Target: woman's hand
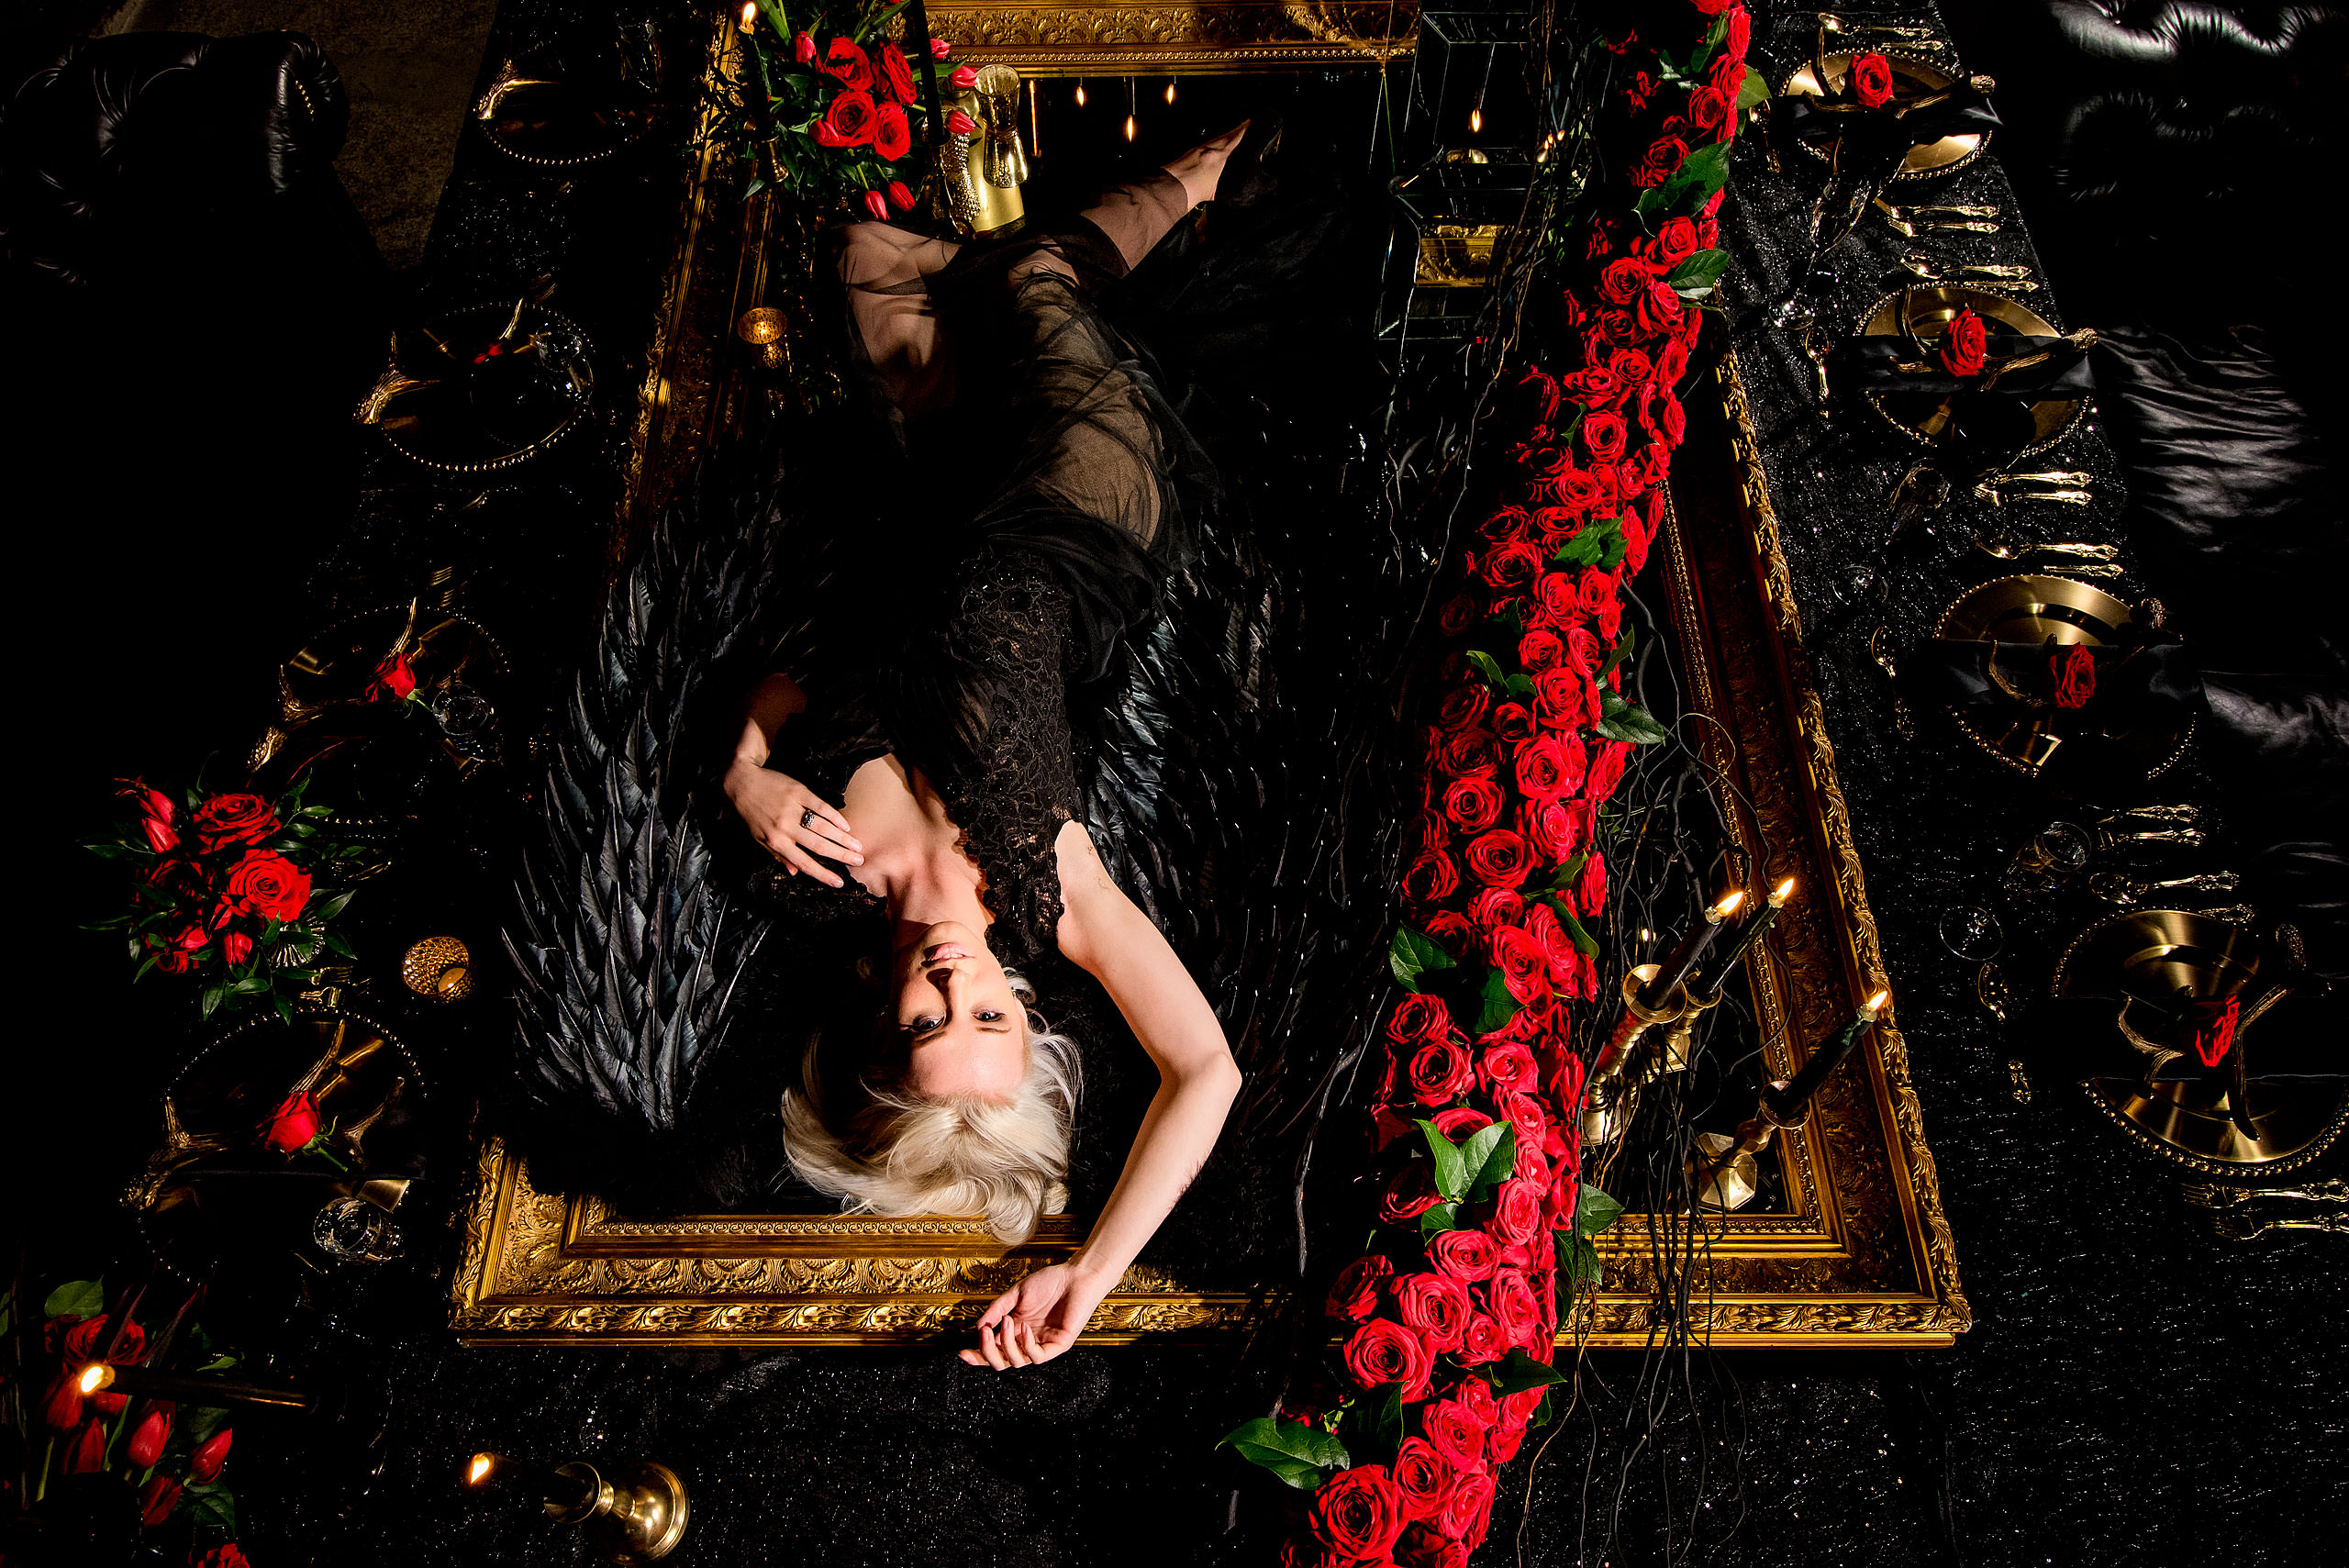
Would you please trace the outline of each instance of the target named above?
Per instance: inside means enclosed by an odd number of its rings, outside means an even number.
[[[845,885],[841,878],[816,862],[817,853],[854,865],[863,863],[862,847],[841,812],[797,780],[740,757],[728,770],[724,784],[726,794],[757,841],[796,874],[803,873],[832,887]]]
[[[1074,1344],[1113,1281],[1096,1275],[1077,1264],[1059,1263],[1035,1271],[993,1302],[978,1323],[978,1348],[959,1352],[965,1363],[1002,1369],[1036,1364],[1052,1359]]]

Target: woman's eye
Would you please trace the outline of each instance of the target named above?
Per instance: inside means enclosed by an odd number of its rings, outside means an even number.
[[[975,1015],[978,1021],[985,1023],[994,1023],[1001,1020],[1005,1015],[999,1011],[994,1010],[982,1010]]]
[[[933,1031],[942,1027],[943,1019],[934,1017],[925,1016],[912,1020],[908,1027],[911,1031],[918,1034]]]

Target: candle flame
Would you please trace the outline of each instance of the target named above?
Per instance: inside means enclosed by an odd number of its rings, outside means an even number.
[[[80,1393],[85,1396],[93,1394],[108,1386],[113,1381],[112,1367],[105,1363],[92,1363],[83,1370],[76,1381],[76,1385]]]
[[[1797,884],[1796,878],[1789,876],[1778,884],[1769,895],[1767,902],[1771,907],[1779,907],[1784,906],[1789,899]]]
[[[1084,83],[1080,81],[1077,84],[1074,91],[1074,104],[1080,108],[1085,106],[1086,96]]]
[[[496,1455],[487,1452],[480,1452],[473,1456],[469,1463],[466,1475],[466,1485],[477,1485],[489,1476],[496,1463]]]
[[[1713,923],[1719,923],[1736,912],[1742,906],[1745,896],[1743,890],[1736,890],[1726,895],[1708,911],[1708,920]]]
[[[754,29],[757,16],[757,6],[754,0],[747,0],[740,7],[739,17],[740,29],[747,34]]]
[[[1135,141],[1137,135],[1137,125],[1135,117],[1130,114],[1126,117],[1124,124],[1124,139],[1130,142]]]
[[[1170,106],[1174,105],[1176,100],[1176,83],[1170,79],[1164,90],[1164,102]]]
[[[1481,134],[1483,120],[1481,106],[1472,107],[1469,118],[1470,128],[1472,134]]]
[[[1639,940],[1643,943],[1654,940],[1654,933],[1651,929],[1642,928],[1639,934]]]
[[[1888,1000],[1888,991],[1880,989],[1869,997],[1864,1006],[1862,1010],[1871,1020],[1879,1014]]]

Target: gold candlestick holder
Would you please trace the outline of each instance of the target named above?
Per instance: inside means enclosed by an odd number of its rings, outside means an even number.
[[[1687,1168],[1698,1184],[1699,1203],[1723,1211],[1738,1209],[1753,1200],[1758,1189],[1758,1154],[1770,1146],[1778,1132],[1797,1130],[1807,1123],[1808,1106],[1792,1120],[1782,1119],[1771,1111],[1768,1090],[1757,1101],[1755,1115],[1742,1124],[1733,1137],[1700,1131],[1694,1136],[1699,1153],[1690,1158]],[[1775,1081],[1770,1088],[1784,1091],[1787,1081]]]
[[[1660,1006],[1650,1006],[1642,1000],[1643,990],[1660,975],[1661,966],[1652,963],[1636,966],[1624,976],[1620,989],[1625,1009],[1590,1075],[1576,1118],[1582,1143],[1586,1148],[1610,1144],[1628,1126],[1635,1111],[1638,1088],[1669,1072],[1685,1068],[1691,1035],[1683,1022],[1691,1004],[1685,986],[1675,986]],[[1647,1048],[1651,1031],[1664,1028],[1661,1051]]]
[[[689,1521],[689,1496],[682,1479],[669,1467],[649,1460],[618,1465],[608,1476],[583,1461],[548,1467],[517,1462],[494,1453],[480,1453],[470,1462],[465,1480],[470,1487],[506,1482],[539,1498],[549,1519],[578,1527],[588,1546],[606,1561],[618,1563],[649,1562],[667,1556],[681,1540]]]

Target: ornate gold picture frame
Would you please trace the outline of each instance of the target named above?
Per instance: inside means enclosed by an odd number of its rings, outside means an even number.
[[[1068,1254],[1082,1237],[1080,1220],[1049,1219],[1027,1246],[1007,1251],[974,1220],[816,1215],[624,1217],[594,1196],[539,1191],[523,1162],[494,1139],[482,1143],[454,1293],[453,1326],[467,1344],[907,1345],[957,1333],[1020,1273]],[[1664,550],[1680,669],[1709,765],[1734,786],[1731,831],[1767,875],[1795,874],[1804,891],[1780,919],[1752,987],[1770,1075],[1790,1075],[1801,1049],[1849,1018],[1855,998],[1888,984],[1869,906],[1742,386],[1732,361],[1687,392],[1690,435],[1676,462]],[[1947,1344],[1970,1323],[1896,1009],[1822,1093],[1807,1125],[1776,1145],[1786,1197],[1783,1213],[1714,1215],[1698,1243],[1692,1336],[1720,1346]],[[707,163],[688,183],[677,244],[652,329],[612,555],[624,560],[684,463],[732,424],[751,390],[760,351],[729,330],[744,311],[763,304],[783,238],[778,211],[765,199],[734,200]],[[1100,1306],[1087,1342],[1224,1335],[1246,1328],[1266,1303],[1247,1294],[1197,1292],[1138,1265]],[[1606,1279],[1591,1308],[1560,1337],[1597,1345],[1645,1343],[1655,1326],[1649,1255],[1666,1221],[1633,1213],[1600,1240]],[[728,70],[728,30],[713,37],[708,69]],[[1099,10],[1104,36],[1135,25]],[[947,34],[956,11],[931,11],[932,27]]]

